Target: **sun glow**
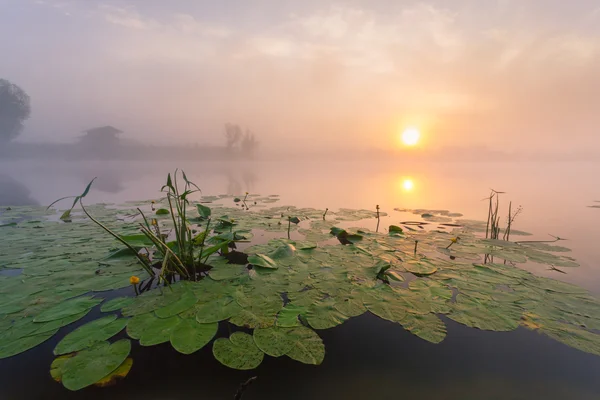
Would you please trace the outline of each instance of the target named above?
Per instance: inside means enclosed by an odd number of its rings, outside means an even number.
[[[412,191],[414,187],[414,182],[411,180],[413,179],[406,179],[402,182],[402,186],[405,191]]]
[[[402,141],[404,145],[409,146],[414,146],[419,142],[420,136],[420,132],[415,128],[408,128],[403,131],[403,132],[401,136]]]

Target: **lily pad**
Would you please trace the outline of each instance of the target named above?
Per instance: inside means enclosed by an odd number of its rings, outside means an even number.
[[[325,353],[325,348],[322,340],[314,330],[302,326],[293,329],[289,334],[295,337],[291,350],[287,352],[287,356],[295,360],[305,364],[320,365],[324,359]]]
[[[199,350],[211,341],[214,336],[216,335],[218,327],[218,323],[201,324],[194,320],[189,319],[181,321],[171,332],[170,340],[173,347],[179,352],[183,354],[191,354]]]
[[[101,318],[88,323],[76,329],[63,338],[57,345],[54,350],[54,355],[61,355],[82,350],[91,346],[98,342],[102,342],[112,337],[124,329],[129,320],[123,318],[119,319],[114,315]]]
[[[102,302],[102,299],[94,298],[90,296],[86,296],[66,301],[40,313],[37,317],[34,318],[34,322],[45,322],[57,320],[79,314],[92,308],[101,302]]]
[[[65,388],[74,391],[82,389],[99,381],[117,369],[125,361],[131,350],[131,343],[128,339],[123,339],[111,344],[107,342],[102,342],[89,349],[82,351],[66,361],[62,367],[62,381]]]
[[[294,341],[296,337],[292,334],[294,328],[269,327],[271,328],[261,329],[259,328],[254,330],[253,335],[254,340],[259,349],[265,353],[273,357],[279,357],[288,353],[294,345]]]
[[[118,297],[108,301],[101,306],[101,311],[104,312],[110,312],[114,311],[119,310],[131,304],[134,300],[134,298],[128,297]]]
[[[248,257],[248,262],[253,265],[259,267],[271,269],[277,269],[278,267],[275,261],[266,255],[262,254],[256,254]]]
[[[224,365],[231,368],[241,370],[248,370],[257,368],[261,363],[264,357],[264,353],[256,346],[252,336],[242,332],[234,332],[228,339],[222,338],[217,339],[213,344],[213,354],[216,359]]]

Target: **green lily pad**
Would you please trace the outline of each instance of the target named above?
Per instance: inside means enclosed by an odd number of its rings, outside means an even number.
[[[164,343],[170,340],[171,334],[176,327],[180,324],[181,320],[178,316],[173,316],[168,318],[154,318],[147,326],[145,330],[141,335],[139,342],[141,346],[151,346]]]
[[[290,332],[293,332],[294,328],[269,327],[271,328],[260,329],[260,328],[254,330],[253,335],[254,340],[259,349],[265,353],[273,357],[279,357],[288,353],[294,345],[295,336]]]
[[[101,318],[88,323],[76,329],[63,338],[57,345],[54,350],[54,355],[60,355],[78,351],[90,347],[96,343],[104,341],[112,337],[124,329],[129,320],[123,318],[119,319],[114,315]]]
[[[306,317],[310,326],[316,329],[328,329],[339,325],[346,321],[348,317],[344,315],[335,307],[336,303],[334,299],[327,299],[327,300],[315,302],[308,310]]]
[[[290,358],[305,364],[320,365],[324,359],[325,353],[325,348],[322,340],[314,330],[302,326],[294,328],[289,333],[290,335],[295,337],[292,348],[285,354]]]
[[[35,347],[49,339],[56,333],[58,332],[58,328],[56,330],[47,332],[40,334],[30,336],[26,336],[13,341],[7,342],[3,340],[0,346],[0,359],[8,358],[13,356],[24,352]]]
[[[102,302],[102,299],[95,298],[87,296],[66,301],[40,313],[37,317],[34,318],[34,322],[45,322],[57,320],[79,314],[92,308],[101,302]]]
[[[213,354],[216,359],[224,365],[231,368],[241,370],[248,370],[257,368],[261,363],[264,357],[264,353],[258,348],[254,342],[253,337],[243,332],[235,332],[228,339],[222,338],[217,339],[213,344]]]
[[[284,328],[300,326],[300,321],[298,317],[301,315],[305,315],[308,309],[304,306],[300,306],[290,303],[281,309],[277,315],[276,324],[278,326]]]
[[[131,304],[134,300],[134,298],[128,297],[118,297],[108,301],[101,306],[101,311],[104,312],[110,312],[114,311],[119,310]]]
[[[277,269],[278,267],[275,261],[269,257],[263,254],[256,254],[248,257],[248,262],[253,265],[259,267],[271,269]]]
[[[196,297],[193,292],[189,291],[185,291],[177,301],[171,302],[167,305],[163,307],[156,309],[155,313],[157,317],[162,318],[168,318],[176,315],[184,311],[189,309],[195,305],[198,301]]]
[[[95,383],[101,380],[115,370],[125,361],[131,350],[131,343],[128,339],[123,339],[111,344],[107,342],[102,342],[89,349],[84,350],[67,360],[62,367],[62,381],[65,388],[74,391],[82,389]]]
[[[209,343],[216,334],[218,327],[218,323],[200,324],[195,320],[189,319],[181,321],[170,333],[170,340],[173,347],[179,352],[183,354],[191,354],[199,350]]]
[[[198,305],[196,308],[196,318],[197,322],[204,324],[222,321],[230,318],[236,315],[241,311],[241,307],[230,297],[222,297],[203,304]]]
[[[442,342],[446,336],[446,328],[444,323],[436,315],[432,314],[419,315],[417,314],[407,313],[405,317],[400,322],[405,329],[417,336],[425,340],[435,344]]]

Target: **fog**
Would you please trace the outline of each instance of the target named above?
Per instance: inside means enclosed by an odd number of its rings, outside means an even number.
[[[600,5],[596,0],[562,1],[395,1],[286,1],[108,0],[104,1],[48,0],[0,0],[0,76],[18,85],[31,96],[32,113],[18,142],[73,142],[86,129],[110,124],[125,132],[121,138],[153,144],[225,145],[224,124],[231,121],[256,133],[263,152],[293,147],[298,150],[341,149],[399,149],[398,134],[409,125],[422,130],[421,149],[482,146],[509,152],[594,152],[600,149],[597,130],[600,123]]]

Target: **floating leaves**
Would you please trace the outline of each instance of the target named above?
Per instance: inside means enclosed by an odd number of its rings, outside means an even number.
[[[215,204],[209,208],[201,204],[190,205],[189,215],[200,215],[189,223],[205,223],[212,216],[216,223],[192,232],[198,256],[203,242],[210,243],[202,252],[202,277],[198,282],[175,279],[169,286],[145,291],[155,284],[137,263],[134,254],[115,249],[113,239],[98,236],[95,228],[73,211],[70,224],[47,221],[43,212],[31,223],[7,217],[8,228],[0,230],[5,247],[0,255],[0,266],[17,275],[0,277],[0,358],[10,357],[30,349],[55,335],[59,328],[80,319],[103,300],[88,293],[128,287],[130,276],[139,276],[141,294],[135,297],[117,297],[102,304],[100,312],[121,312],[125,318],[104,315],[67,334],[54,349],[58,357],[52,365],[52,375],[73,390],[96,383],[105,384],[126,375],[132,367],[128,341],[104,342],[126,327],[127,334],[145,347],[168,342],[178,352],[191,355],[213,341],[221,321],[252,330],[251,334],[239,332],[213,342],[213,354],[222,364],[237,369],[254,369],[260,364],[265,354],[275,357],[286,356],[303,363],[319,365],[325,356],[324,344],[315,330],[330,329],[367,312],[394,323],[426,341],[439,344],[447,335],[440,313],[461,324],[483,330],[508,331],[523,325],[578,349],[600,356],[600,301],[578,286],[537,276],[505,261],[517,264],[533,261],[557,269],[577,266],[577,262],[568,256],[568,248],[551,243],[481,239],[477,232],[485,231],[486,221],[453,220],[461,215],[442,210],[413,210],[414,214],[429,222],[409,221],[390,226],[387,233],[380,233],[346,223],[376,216],[373,211],[342,209],[337,212],[287,206],[277,207],[227,208]],[[133,246],[154,253],[153,244],[131,224],[120,221],[118,216],[135,210],[111,209],[100,205],[89,208]],[[235,250],[241,261],[231,258],[232,244],[259,236],[257,232],[268,232],[274,239]],[[286,239],[288,227],[301,221],[302,240]],[[156,226],[162,233],[172,230],[171,218],[156,218]],[[252,197],[252,201],[268,203],[275,198]],[[216,202],[233,196],[214,196],[204,199]],[[163,199],[157,207],[169,207]]]
[[[325,348],[321,338],[319,337],[317,333],[310,329],[305,327],[298,327],[288,333],[294,337],[293,346],[286,354],[289,357],[305,364],[320,365],[324,359],[325,353]]]
[[[173,347],[179,352],[183,354],[191,354],[199,350],[211,341],[217,332],[218,323],[201,324],[194,320],[182,320],[176,327],[171,330],[170,341]]]
[[[252,336],[242,332],[235,332],[228,339],[222,338],[217,339],[213,344],[213,354],[217,360],[227,367],[240,370],[248,370],[257,368],[263,360],[264,354],[256,345]]]
[[[119,310],[131,304],[134,300],[134,298],[128,297],[119,297],[109,300],[101,306],[101,311],[104,312],[110,312]]]
[[[87,387],[101,380],[119,368],[129,355],[131,348],[130,340],[123,339],[111,344],[107,342],[102,342],[89,349],[81,351],[74,356],[65,360],[60,367],[62,382],[65,388],[74,391]],[[56,371],[53,375],[57,376]]]
[[[256,344],[263,352],[273,357],[279,357],[288,353],[294,345],[295,336],[289,333],[293,332],[294,328],[290,328],[270,327],[272,328],[261,329],[259,328],[254,330],[253,336]]]
[[[259,267],[271,269],[277,269],[278,267],[275,261],[266,255],[262,254],[256,254],[248,257],[248,262],[253,265]]]
[[[94,298],[90,296],[85,296],[64,302],[42,312],[34,318],[34,322],[45,322],[57,320],[79,314],[88,311],[102,301],[102,299]]]
[[[127,324],[128,320],[121,318],[119,319],[114,315],[101,318],[88,323],[76,329],[63,338],[57,345],[54,350],[54,355],[61,355],[82,350],[89,347],[98,342],[104,341],[112,337],[124,329]]]

